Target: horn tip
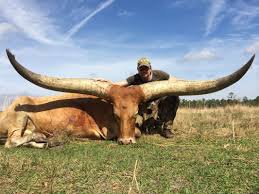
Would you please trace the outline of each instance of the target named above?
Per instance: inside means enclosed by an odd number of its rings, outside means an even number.
[[[7,47],[6,52],[8,54],[10,54],[11,53],[9,49]]]
[[[255,58],[256,54],[254,53],[250,60],[248,61],[252,63],[253,63],[253,62]]]
[[[11,58],[15,58],[15,57],[8,48],[7,50],[6,48],[6,53],[9,59]]]

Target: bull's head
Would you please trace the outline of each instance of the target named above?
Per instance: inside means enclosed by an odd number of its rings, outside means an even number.
[[[18,73],[27,80],[41,87],[57,91],[77,93],[94,95],[105,99],[112,102],[115,116],[120,128],[119,133],[118,141],[123,144],[135,143],[135,125],[136,115],[138,111],[138,105],[143,102],[164,96],[171,95],[179,96],[188,95],[196,95],[212,93],[223,89],[238,81],[247,71],[250,67],[254,59],[255,55],[253,55],[249,61],[245,65],[235,72],[227,76],[218,79],[205,81],[192,81],[175,79],[163,81],[152,82],[137,86],[121,87],[107,82],[89,79],[59,78],[46,76],[34,73],[25,68],[15,60],[14,56],[10,51],[6,50],[9,60]]]
[[[110,94],[113,105],[114,115],[120,127],[119,126],[119,131],[118,142],[122,144],[126,144],[135,143],[135,124],[136,118],[138,111],[138,106],[144,99],[144,95],[142,91],[139,87],[134,86],[130,87],[125,87],[114,85],[113,85],[110,90]]]

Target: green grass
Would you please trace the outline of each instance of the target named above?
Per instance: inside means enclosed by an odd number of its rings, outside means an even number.
[[[0,149],[0,185],[1,193],[16,193],[43,192],[90,193],[128,193],[131,186],[131,193],[248,193],[254,193],[259,191],[258,182],[259,178],[258,165],[258,140],[249,138],[235,141],[226,139],[214,140],[192,139],[180,139],[166,140],[158,136],[146,136],[141,138],[137,145],[123,146],[118,145],[114,142],[86,141],[88,142],[71,142],[63,147],[44,150],[40,150],[27,148],[20,148],[7,150],[2,147]],[[136,179],[139,187],[139,192],[137,189],[136,180],[132,182],[135,162],[137,161],[135,172]]]
[[[125,146],[119,145],[115,142],[109,141],[90,141],[81,142],[71,141],[62,147],[42,150],[27,148],[5,149],[0,145],[0,193],[117,193],[216,193],[259,193],[259,151],[258,120],[259,114],[257,109],[248,114],[233,114],[236,124],[234,129],[227,116],[230,112],[215,115],[215,111],[193,112],[182,109],[179,113],[175,123],[176,135],[174,139],[165,139],[157,135],[151,135],[143,136],[139,139],[137,144]],[[230,133],[221,133],[221,128],[228,129]],[[236,133],[234,137],[230,132]],[[223,119],[218,122],[217,118]]]

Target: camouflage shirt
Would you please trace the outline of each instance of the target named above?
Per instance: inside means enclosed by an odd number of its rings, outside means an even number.
[[[152,70],[152,74],[153,73],[151,82],[154,81],[168,80],[170,76],[170,75],[163,71],[159,70]],[[127,78],[127,81],[129,85],[138,85],[146,83],[144,82],[143,82],[139,74],[136,74]]]

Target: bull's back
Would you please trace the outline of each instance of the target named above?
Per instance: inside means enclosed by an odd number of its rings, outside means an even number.
[[[98,130],[104,127],[111,130],[116,128],[116,123],[113,116],[113,112],[111,104],[94,96],[77,94],[63,94],[65,95],[46,97],[20,97],[14,101],[10,108],[17,112],[22,111],[26,112],[34,122],[36,126],[36,128],[46,134],[46,135],[56,133],[54,132],[60,133],[60,131],[64,131],[71,135],[83,137],[88,135],[90,130]]]

